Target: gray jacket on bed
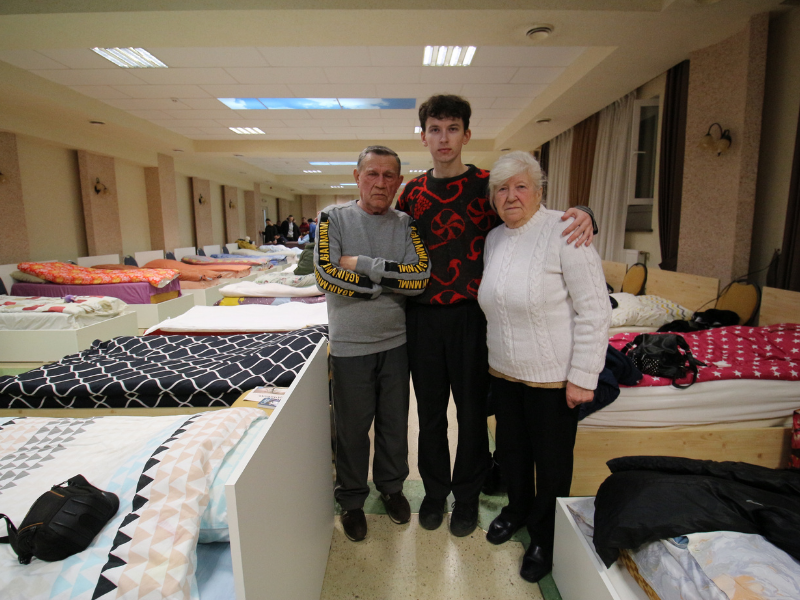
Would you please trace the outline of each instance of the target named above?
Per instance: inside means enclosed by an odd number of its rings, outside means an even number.
[[[314,258],[317,285],[326,295],[328,310],[331,354],[335,356],[361,356],[384,351],[400,346],[406,342],[405,321],[405,296],[421,294],[427,285],[430,274],[428,253],[410,216],[392,209],[383,215],[371,215],[360,208],[355,200],[346,204],[327,207],[320,214]],[[356,271],[351,271],[339,268],[340,256],[358,256]]]

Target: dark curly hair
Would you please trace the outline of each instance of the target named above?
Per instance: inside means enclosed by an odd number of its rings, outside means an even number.
[[[427,118],[443,119],[445,118],[462,119],[465,131],[469,128],[469,124],[471,113],[471,108],[469,102],[460,96],[452,95],[433,95],[419,107],[419,115],[420,125],[424,131],[426,127]]]

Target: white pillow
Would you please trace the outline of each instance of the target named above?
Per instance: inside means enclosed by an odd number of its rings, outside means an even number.
[[[615,293],[610,296],[617,301],[618,307],[612,310],[612,318],[611,327],[659,327],[675,320],[687,320],[691,318],[693,312],[672,301],[656,296],[649,295],[637,296],[626,293]]]
[[[617,308],[612,309],[612,318],[610,327],[619,327],[634,326],[638,317],[639,311],[639,303],[636,296],[628,293],[619,292],[609,295],[616,300],[618,304]]]

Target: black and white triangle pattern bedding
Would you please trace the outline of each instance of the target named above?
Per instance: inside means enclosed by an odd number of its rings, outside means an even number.
[[[289,386],[301,369],[319,341],[327,336],[327,326],[319,326],[278,334],[245,334],[229,336],[162,336],[120,337],[105,342],[95,341],[91,348],[53,363],[15,377],[0,377],[0,408],[90,408],[195,407],[230,406],[244,391],[263,385]]]

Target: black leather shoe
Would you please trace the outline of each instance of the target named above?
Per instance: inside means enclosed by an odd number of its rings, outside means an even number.
[[[463,537],[470,535],[476,529],[478,518],[478,500],[472,502],[456,501],[453,508],[450,519],[450,531],[454,536]]]
[[[352,510],[344,511],[341,516],[341,520],[344,532],[347,538],[355,542],[362,541],[367,536],[367,523],[363,509],[354,509]]]
[[[518,524],[512,522],[500,515],[499,515],[491,523],[486,535],[486,540],[495,545],[502,544],[509,540],[520,527]]]
[[[520,575],[523,579],[532,583],[536,583],[552,571],[552,556],[546,552],[542,547],[531,544],[526,551],[523,557]]]
[[[411,513],[409,503],[401,490],[395,493],[388,495],[381,494],[381,499],[386,509],[388,515],[393,522],[399,524],[404,524],[409,522]]]
[[[435,530],[440,526],[443,520],[444,509],[446,500],[438,500],[425,495],[419,510],[419,521],[422,528],[429,530]]]

